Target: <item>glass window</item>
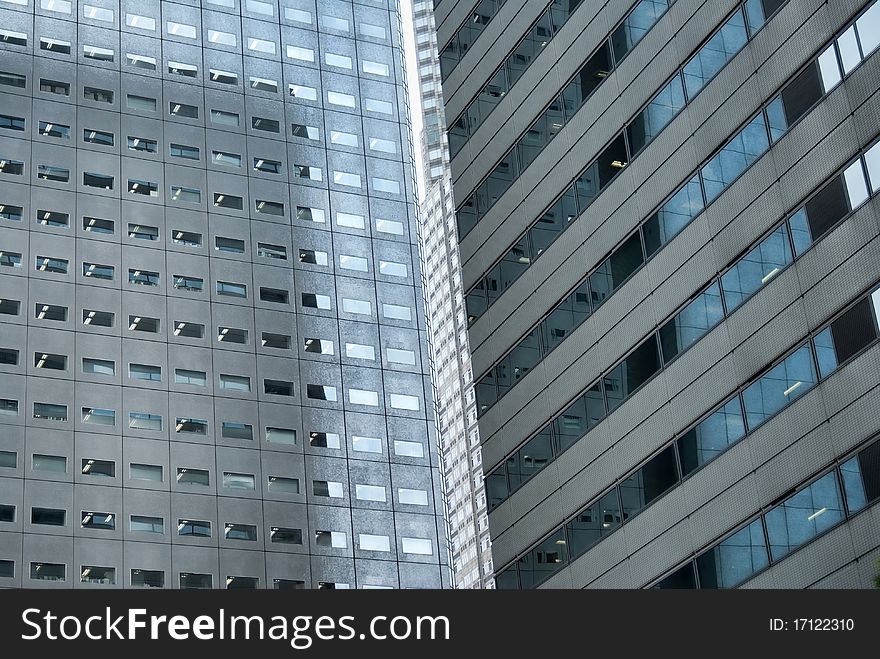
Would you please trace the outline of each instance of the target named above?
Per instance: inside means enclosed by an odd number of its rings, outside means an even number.
[[[226,540],[257,541],[257,527],[254,525],[230,523],[225,523],[224,531]]]
[[[291,544],[303,545],[302,530],[300,529],[287,528],[279,527],[271,527],[270,534],[271,542],[276,543]]]
[[[273,443],[291,445],[296,445],[296,431],[292,429],[272,427],[266,427],[266,432],[265,436],[268,443]]]
[[[183,573],[182,571],[179,576],[180,589],[209,589],[213,588],[213,576],[209,574]]]
[[[137,463],[130,463],[130,478],[133,480],[141,480],[157,482],[163,482],[163,467],[159,465],[153,465]]]
[[[236,127],[239,126],[239,115],[236,113],[215,109],[211,109],[210,114],[211,122],[220,125],[232,126]]]
[[[156,22],[154,18],[139,15],[135,14],[127,13],[125,18],[126,26],[153,31],[156,29]]]
[[[395,409],[400,409],[412,411],[418,411],[420,408],[420,400],[418,396],[412,396],[408,395],[391,393],[389,396],[390,400],[390,406]]]
[[[115,522],[116,517],[114,513],[102,512],[82,511],[81,516],[81,524],[82,528],[91,528],[105,530],[115,530],[116,527]]]
[[[620,526],[622,522],[622,516],[616,487],[582,510],[570,521],[566,525],[569,548],[572,557],[580,555],[597,542]]]
[[[660,370],[660,358],[655,335],[652,334],[624,360],[604,376],[604,385],[609,412],[612,411],[644,384]]]
[[[155,112],[157,109],[157,103],[156,99],[134,95],[130,94],[126,96],[126,104],[128,108],[139,111]]]
[[[93,407],[82,407],[82,423],[111,426],[115,426],[116,414],[114,410],[110,409],[104,409]]]
[[[644,263],[640,234],[635,231],[623,244],[616,248],[608,258],[589,276],[593,307],[599,306],[608,297],[631,275]]]
[[[862,51],[865,57],[872,53],[880,44],[880,4],[874,2],[856,22],[857,29]]]
[[[564,528],[559,528],[518,560],[518,566],[522,589],[532,588],[548,578],[568,562],[568,556]]]
[[[707,200],[711,203],[729,185],[767,150],[769,146],[769,139],[763,112],[754,118],[705,165],[701,171],[705,187]]]
[[[316,447],[336,449],[341,447],[339,435],[335,433],[317,432],[309,432],[309,446]]]
[[[696,559],[696,566],[700,582],[700,588],[705,589],[733,588],[769,565],[769,560],[762,521],[759,518],[729,537]]]
[[[161,381],[161,368],[158,366],[130,363],[129,366],[129,376],[131,379],[152,381]]]
[[[422,443],[402,440],[394,440],[394,451],[395,455],[405,457],[421,458],[424,457],[424,447]]]
[[[745,389],[743,395],[747,421],[750,431],[761,423],[813,387],[818,382],[810,344],[806,344],[799,348]]]
[[[56,138],[65,139],[70,139],[70,126],[56,123],[55,122],[39,121],[38,129],[40,135]],[[23,127],[23,119],[22,121],[22,129]]]
[[[104,146],[114,146],[114,137],[113,133],[105,132],[92,129],[83,129],[83,141],[87,143],[92,143]]]
[[[674,446],[670,445],[625,479],[619,486],[624,522],[660,497],[680,481],[679,477]]]
[[[878,448],[877,444],[863,451],[858,455],[852,458],[840,465],[840,472],[847,509],[851,515],[857,512],[866,506],[868,501],[862,477],[860,461],[861,456],[866,455],[872,452],[876,453]]]
[[[638,43],[665,12],[669,4],[669,0],[641,0],[630,12],[624,20],[611,35],[611,43],[615,60],[619,63]]]
[[[35,402],[33,406],[33,418],[38,419],[43,419],[53,421],[67,421],[68,417],[67,405],[49,403]]]
[[[655,137],[660,133],[663,129],[681,110],[686,103],[681,76],[677,74],[651,101],[635,118],[626,128],[631,153],[636,154]]]
[[[831,471],[766,513],[765,517],[771,554],[773,561],[779,560],[789,553],[842,520],[845,514],[835,471]]]
[[[421,538],[414,538],[402,537],[402,550],[404,554],[427,555],[433,555],[433,545],[431,539]]]
[[[428,493],[424,490],[416,489],[398,488],[398,497],[399,503],[411,505],[426,506],[428,505]]]
[[[352,438],[352,449],[357,452],[363,452],[381,454],[382,452],[382,439],[375,437],[369,437],[353,435]]]
[[[178,536],[186,536],[209,537],[211,536],[211,522],[202,520],[178,519]]]
[[[141,412],[131,412],[129,415],[129,428],[134,429],[150,431],[162,431],[162,417],[154,414]]]
[[[819,55],[818,60],[822,82],[825,94],[838,85],[842,79],[836,52],[835,44],[832,43]]]
[[[66,511],[64,510],[37,507],[31,508],[31,523],[34,524],[54,526],[64,526],[66,519]]]
[[[726,450],[745,435],[745,425],[739,396],[736,396],[682,435],[677,442],[679,459],[683,475],[688,475]]]
[[[220,165],[226,165],[231,167],[240,168],[242,162],[240,153],[238,154],[220,151],[212,151],[212,163]]]
[[[210,486],[210,481],[209,473],[207,470],[188,468],[178,467],[176,480],[179,484],[186,485]]]
[[[61,582],[66,581],[66,565],[62,564],[39,562],[31,562],[30,577],[33,580],[43,580]],[[41,3],[57,3],[61,0],[41,0]],[[68,5],[68,11],[64,13],[69,13],[69,2],[63,3]]]
[[[165,575],[164,571],[136,569],[131,569],[131,587],[147,587],[164,588],[165,582]]]
[[[194,39],[197,39],[197,31],[195,26],[175,22],[171,21],[167,21],[166,25],[166,29],[169,34],[176,36]]]
[[[289,494],[300,494],[299,479],[293,478],[269,475],[267,484],[269,492],[273,492]]]
[[[87,309],[83,309],[83,325],[92,325],[100,327],[112,327],[114,324],[115,315],[113,313]]]
[[[545,427],[544,429],[527,442],[510,457],[506,460],[506,467],[510,491],[512,492],[518,489],[554,459],[554,453],[552,443],[552,438],[549,428]]]
[[[133,532],[140,532],[164,534],[164,519],[159,517],[140,515],[130,515],[130,530]]]
[[[674,358],[703,336],[719,322],[723,319],[724,314],[718,282],[716,281],[707,289],[699,295],[674,317],[660,328],[659,335],[664,362],[667,364]]]
[[[372,391],[352,388],[353,389],[349,389],[349,402],[353,404],[372,406],[373,407],[378,407],[379,403],[378,394],[376,391]]]
[[[869,198],[863,167],[861,160],[857,160],[848,167],[844,172],[844,180],[851,208],[856,208]]]
[[[748,40],[743,12],[739,9],[727,21],[722,27],[709,41],[705,43],[691,60],[683,68],[685,85],[689,98],[693,98],[715,74],[717,74],[734,55],[739,52]]]
[[[159,231],[158,227],[146,226],[138,224],[130,223],[128,225],[128,234],[129,238],[151,241],[158,241],[159,237]]]
[[[786,226],[782,225],[772,233],[743,257],[720,278],[728,313],[740,306],[746,299],[772,279],[794,259],[790,245]]]
[[[357,499],[362,500],[378,502],[386,502],[386,494],[384,486],[377,486],[361,484],[355,484],[355,495]]]

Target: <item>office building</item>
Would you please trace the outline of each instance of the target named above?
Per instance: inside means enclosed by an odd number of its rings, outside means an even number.
[[[442,474],[446,496],[451,560],[456,588],[494,588],[485,490],[483,483],[475,398],[470,360],[453,201],[440,72],[432,0],[419,0],[413,4],[413,19],[418,65],[418,79],[423,121],[421,149],[425,193],[420,205],[423,246],[423,264],[436,389],[435,400],[440,427]]]
[[[448,570],[418,251],[419,242],[400,20],[396,0],[186,0],[0,0],[0,511],[0,586],[223,588],[439,588],[448,584]]]
[[[880,387],[878,332],[880,135],[880,3],[869,0],[552,0],[442,0],[435,7],[462,267],[497,588],[870,587],[880,553]]]

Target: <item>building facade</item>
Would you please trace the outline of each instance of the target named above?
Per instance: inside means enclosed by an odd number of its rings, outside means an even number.
[[[0,586],[243,588],[438,588],[447,586],[447,557],[420,270],[410,131],[398,9],[395,0],[216,0],[169,2],[154,0],[0,0],[0,543]]]
[[[455,586],[459,588],[494,588],[487,505],[483,480],[475,398],[469,350],[451,180],[437,43],[432,0],[422,0],[413,4],[413,19],[417,56],[419,89],[423,121],[421,145],[425,193],[420,205],[420,218],[423,243],[423,263],[434,369],[435,399],[440,430],[442,474],[446,496],[450,549]]]
[[[443,0],[435,7],[465,297],[498,588],[870,587],[880,552],[880,387],[878,331],[880,135],[880,3],[869,0],[551,0]]]

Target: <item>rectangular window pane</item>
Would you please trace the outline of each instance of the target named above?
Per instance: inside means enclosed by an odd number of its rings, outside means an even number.
[[[743,391],[743,397],[749,430],[753,429],[814,386],[817,381],[816,369],[810,345],[806,344],[798,349]]]
[[[732,535],[696,559],[696,566],[700,581],[700,588],[706,589],[733,588],[769,565],[769,560],[762,522],[758,519]]]
[[[721,286],[729,314],[739,306],[750,296],[765,285],[793,260],[793,256],[789,241],[786,225],[782,225],[750,251],[721,277]]]
[[[832,471],[769,511],[765,516],[772,560],[776,561],[842,520],[845,515],[839,489],[836,472]]]

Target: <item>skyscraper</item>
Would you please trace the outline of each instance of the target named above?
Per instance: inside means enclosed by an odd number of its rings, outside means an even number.
[[[596,2],[572,0],[442,1],[435,6],[455,200],[497,583],[497,588],[869,587],[880,547],[877,503],[880,498],[880,381],[878,331],[880,147],[878,143],[880,3],[868,0],[627,0]]]
[[[413,19],[417,56],[419,89],[423,120],[421,143],[425,191],[421,204],[421,215],[424,265],[436,391],[435,398],[440,426],[442,474],[446,496],[452,566],[456,588],[494,588],[485,488],[483,483],[475,398],[469,350],[455,219],[438,54],[432,0],[420,0],[413,4]]]
[[[243,588],[443,587],[447,562],[421,285],[409,122],[397,2],[393,0],[207,0],[203,2],[0,0],[0,522],[0,586]]]

